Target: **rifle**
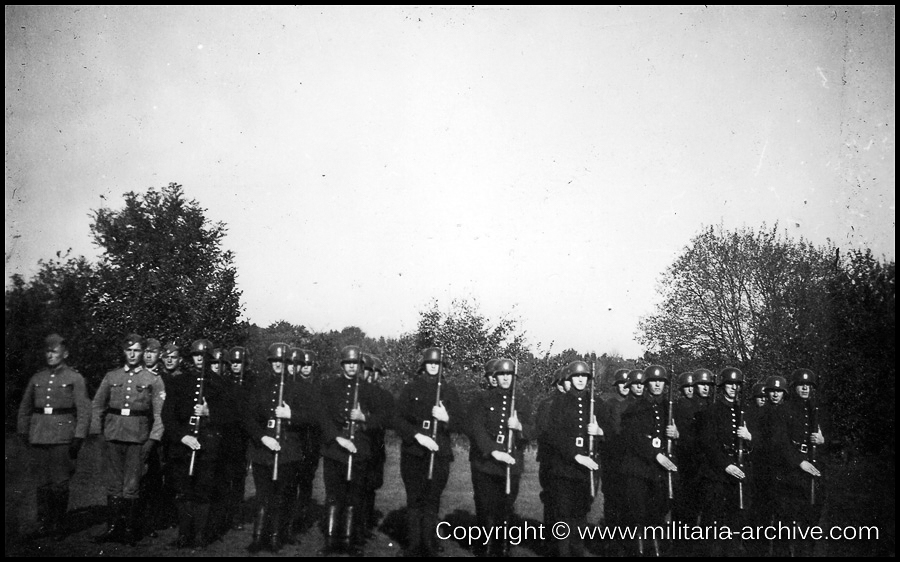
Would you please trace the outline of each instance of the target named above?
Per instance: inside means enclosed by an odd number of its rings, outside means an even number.
[[[810,432],[818,431],[818,405],[812,405],[812,411],[810,427]],[[815,506],[816,477],[811,475],[810,478],[810,505]],[[810,444],[809,453],[809,462],[815,465],[816,457],[816,445],[811,440],[811,435],[808,439]]]
[[[200,373],[200,377],[197,396],[195,400],[195,407],[203,404],[204,398],[204,386],[206,365],[204,360],[204,366]],[[190,419],[190,423],[193,427],[192,433],[196,439],[199,435],[201,416],[193,415]],[[189,476],[193,476],[197,450],[193,448],[189,466]]]
[[[513,377],[511,385],[510,416],[512,416],[515,411],[515,395],[518,359],[515,360]],[[514,434],[513,429],[508,427],[507,446],[507,453],[511,455],[513,454],[514,446],[513,448]],[[506,482],[505,491],[506,495],[511,495],[511,465],[507,464],[506,467]]]
[[[436,390],[435,407],[440,407],[441,383],[444,363],[443,356],[443,346],[441,346],[440,353],[440,358],[439,369],[437,375],[437,383]],[[435,452],[433,450],[430,454],[428,473],[427,476],[428,480],[432,480],[435,456]],[[432,435],[432,439],[436,441],[437,438],[438,422],[437,418],[433,418]]]
[[[674,413],[674,386],[673,382],[674,374],[674,365],[670,365],[671,371],[668,380],[668,403],[667,428],[673,425],[674,421],[673,415]],[[668,499],[672,501],[674,497],[673,482],[673,472],[667,470]],[[671,461],[672,455],[672,439],[666,435],[666,447],[667,455]]]
[[[356,422],[352,418],[352,411],[358,409],[359,399],[359,380],[363,373],[359,372],[363,367],[361,349],[360,352],[360,360],[357,364],[358,366],[356,375],[354,379],[354,387],[353,402],[351,410],[351,416],[349,430],[349,438],[351,442],[354,440],[356,426]],[[352,478],[353,453],[349,453],[348,457],[346,481],[350,482]]]
[[[742,389],[743,385],[737,385],[735,400],[735,406],[737,409],[737,413],[736,420],[738,429],[743,425]],[[737,467],[743,471],[743,458],[744,452],[742,440],[738,435],[737,440]],[[739,509],[743,511],[744,507],[743,485],[741,480],[738,481],[739,503]]]
[[[279,384],[278,398],[276,407],[280,407],[283,401],[284,382],[285,372],[287,369],[287,355],[285,352],[282,356],[282,367]],[[278,466],[279,452],[275,451],[274,458],[272,480],[274,481],[278,481]],[[280,441],[281,433],[281,418],[276,416],[275,421],[275,439]]]
[[[591,362],[591,369],[590,394],[589,419],[589,424],[593,423],[595,407],[595,363]],[[594,453],[594,436],[589,433],[588,438],[588,446],[589,456],[593,461]],[[591,471],[590,478],[590,494],[593,499],[596,495],[594,475],[592,470]]]

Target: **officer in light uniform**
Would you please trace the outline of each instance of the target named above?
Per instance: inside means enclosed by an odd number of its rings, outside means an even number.
[[[165,388],[161,378],[146,371],[142,364],[144,341],[142,337],[132,333],[123,342],[125,365],[106,374],[93,398],[91,434],[102,434],[105,441],[105,461],[109,515],[107,530],[95,539],[96,543],[119,539],[133,545],[138,539],[138,494],[142,468],[150,453],[164,435],[161,413],[165,395]]]
[[[32,376],[27,385],[18,412],[18,433],[30,446],[37,485],[38,535],[55,534],[62,538],[66,533],[64,521],[69,499],[69,482],[74,470],[78,452],[86,435],[90,421],[90,402],[87,396],[83,377],[65,363],[69,353],[64,339],[55,333],[45,339],[44,352],[47,368]]]

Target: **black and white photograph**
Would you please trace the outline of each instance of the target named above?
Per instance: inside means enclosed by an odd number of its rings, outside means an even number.
[[[584,6],[580,5],[204,6],[5,6],[5,555],[24,557],[385,557],[895,557],[895,6]]]

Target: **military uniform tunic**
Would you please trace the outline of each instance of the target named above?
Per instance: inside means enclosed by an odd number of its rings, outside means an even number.
[[[658,462],[656,456],[661,453],[665,454],[666,435],[665,430],[667,419],[668,403],[660,396],[649,396],[644,399],[633,403],[626,411],[622,419],[622,430],[624,450],[622,469],[625,479],[626,493],[631,506],[625,517],[631,525],[640,526],[661,524],[666,510],[666,471]]]
[[[60,490],[67,490],[70,477],[74,470],[74,463],[70,456],[69,447],[74,439],[86,438],[91,415],[91,409],[83,377],[64,363],[52,368],[43,370],[31,377],[26,387],[18,412],[18,433],[26,438],[31,446],[38,487],[51,486]]]
[[[137,499],[140,479],[143,467],[142,446],[149,439],[159,442],[163,435],[161,413],[166,394],[162,379],[139,366],[133,368],[127,365],[106,374],[94,397],[91,433],[102,433],[106,441],[107,471],[107,495],[129,499]]]

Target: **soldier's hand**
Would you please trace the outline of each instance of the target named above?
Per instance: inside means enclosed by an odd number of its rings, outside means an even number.
[[[805,460],[800,463],[800,468],[811,475],[816,477],[820,477],[821,475],[820,471],[811,463]]]
[[[676,465],[667,457],[661,453],[656,454],[656,459],[659,464],[668,471],[672,472],[677,471]]]
[[[149,457],[158,442],[149,438],[142,446],[141,451],[141,457],[142,463],[146,463]]]
[[[204,396],[202,404],[198,404],[194,406],[194,416],[209,416],[209,407]]]
[[[355,445],[350,439],[340,436],[336,438],[339,445],[352,454],[354,454],[358,451]]]
[[[274,438],[269,436],[263,436],[261,439],[262,443],[271,451],[276,452],[280,451],[281,447],[280,443]]]
[[[194,436],[190,435],[186,435],[182,437],[181,442],[193,450],[200,450],[201,446],[198,440]]]
[[[678,439],[680,434],[679,433],[676,425],[673,422],[671,425],[667,426],[666,430],[666,434],[668,438],[674,439]]]
[[[741,425],[737,430],[737,435],[742,439],[748,441],[752,441],[752,436],[746,426],[747,425]]]
[[[522,431],[523,427],[517,416],[517,412],[513,411],[512,415],[508,418],[508,428],[517,431]]]
[[[745,477],[745,473],[739,468],[735,464],[730,464],[725,468],[726,473],[742,481]]]
[[[366,416],[358,405],[355,409],[351,410],[350,415],[351,420],[361,422],[366,422]]]
[[[292,415],[290,407],[285,403],[283,401],[281,405],[275,408],[275,417],[283,419],[291,419],[291,415]]]
[[[421,433],[417,433],[415,436],[416,441],[422,446],[430,451],[434,452],[438,451],[439,447],[437,443],[430,437]]]
[[[496,460],[505,463],[509,465],[514,465],[516,462],[514,457],[507,453],[503,451],[495,451],[497,450],[491,452],[492,457]]]
[[[812,444],[816,445],[820,445],[824,444],[825,440],[820,427],[818,431],[810,435],[810,440]]]
[[[69,455],[71,460],[76,460],[79,452],[83,444],[84,439],[76,437],[71,443],[69,449]]]
[[[439,406],[434,406],[432,409],[432,416],[436,419],[440,421],[445,423],[449,421],[449,416],[442,402],[441,402]]]
[[[588,424],[587,431],[589,435],[596,436],[602,436],[603,432],[599,425],[596,421],[595,417],[592,422]]]
[[[585,467],[592,471],[599,470],[599,465],[592,459],[588,456],[579,454],[575,456],[575,461]]]

